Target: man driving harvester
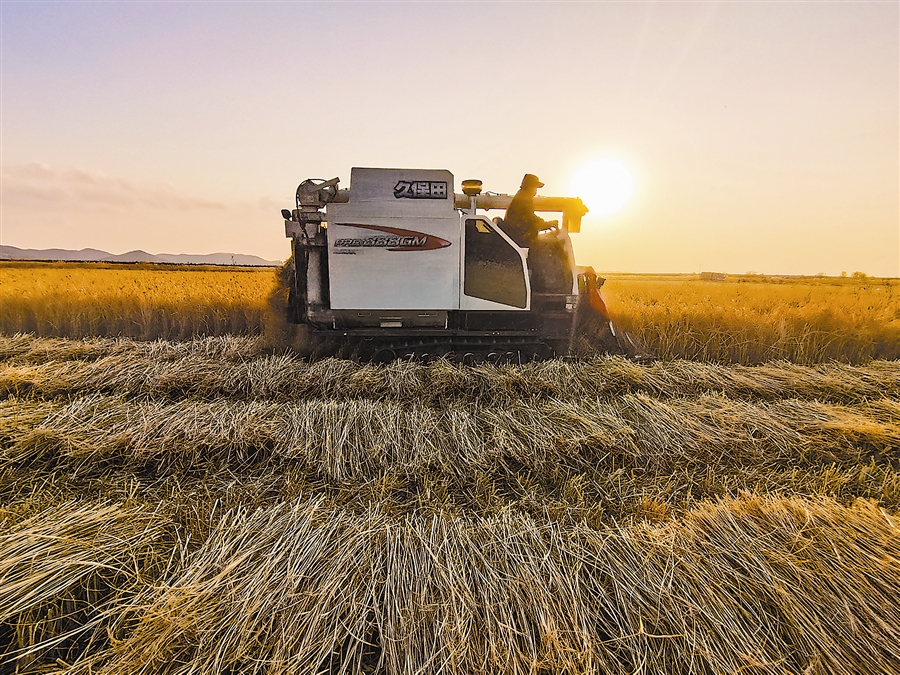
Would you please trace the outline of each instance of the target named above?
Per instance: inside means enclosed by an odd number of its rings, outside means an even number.
[[[503,222],[509,227],[507,233],[520,247],[531,248],[537,240],[538,234],[543,230],[549,229],[558,225],[558,221],[547,221],[534,214],[534,199],[538,188],[545,187],[535,174],[525,174],[519,190],[515,195],[507,208]]]
[[[525,174],[520,187],[507,208],[502,224],[504,230],[518,246],[529,249],[528,261],[534,290],[539,293],[568,292],[572,284],[572,278],[566,259],[566,253],[555,238],[539,236],[542,231],[558,228],[558,220],[547,221],[534,214],[534,198],[538,189],[545,186],[534,174]]]

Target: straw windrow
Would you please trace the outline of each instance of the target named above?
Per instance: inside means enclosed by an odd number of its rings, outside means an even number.
[[[639,365],[618,357],[598,357],[577,362],[550,361],[519,366],[482,365],[467,367],[440,361],[427,365],[400,361],[385,367],[334,359],[312,362],[288,354],[262,355],[259,341],[249,338],[208,338],[187,343],[141,343],[129,340],[61,341],[19,336],[0,339],[0,353],[9,354],[9,360],[0,369],[0,392],[16,395],[29,394],[48,397],[100,392],[135,396],[270,399],[282,401],[329,398],[373,398],[425,403],[439,407],[475,401],[499,404],[522,399],[545,398],[563,399],[610,398],[633,392],[676,399],[714,391],[730,397],[757,400],[808,398],[833,402],[855,402],[878,397],[900,395],[900,366],[897,361],[874,361],[863,367],[831,363],[805,367],[781,361],[758,366],[727,366],[698,362],[676,361]]]
[[[696,507],[687,518],[660,526],[589,528],[503,513],[484,518],[441,515],[390,517],[374,509],[361,516],[327,507],[319,500],[305,500],[253,511],[241,508],[222,515],[208,538],[188,556],[175,557],[161,584],[146,584],[138,595],[119,595],[119,622],[110,609],[103,614],[116,640],[93,654],[93,673],[161,673],[420,672],[472,673],[609,672],[687,673],[691,672],[896,673],[900,662],[900,611],[895,601],[900,589],[900,540],[894,519],[863,501],[848,509],[828,500],[745,498]],[[98,520],[111,515],[100,506],[92,516]],[[162,559],[170,549],[159,543],[155,555]],[[59,579],[65,578],[65,566],[57,566]]]
[[[8,627],[7,636],[0,636],[0,651],[4,652],[2,659],[22,670],[34,662],[64,658],[76,660],[107,645],[111,637],[107,627],[138,592],[146,589],[170,561],[175,552],[166,520],[147,510],[104,503],[86,505],[67,501],[42,511],[23,521],[8,517],[0,522],[0,626]]]
[[[134,401],[100,395],[57,404],[11,399],[0,405],[0,436],[10,439],[0,457],[0,462],[37,462],[42,455],[83,475],[104,466],[184,472],[203,465],[239,470],[270,465],[292,466],[335,483],[372,481],[388,473],[416,483],[435,473],[457,484],[468,484],[475,475],[501,470],[544,477],[560,470],[603,475],[621,469],[656,474],[681,471],[704,472],[709,467],[789,468],[834,463],[845,465],[896,461],[900,435],[896,401],[885,399],[853,407],[794,400],[760,404],[709,396],[671,401],[630,394],[613,401],[546,401],[533,405],[521,403],[503,408],[473,406],[440,410],[425,406],[363,400],[280,403],[264,401]]]

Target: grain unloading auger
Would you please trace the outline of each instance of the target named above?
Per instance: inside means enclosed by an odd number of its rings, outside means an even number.
[[[367,168],[352,168],[350,189],[339,189],[339,178],[326,181],[306,180],[297,188],[295,209],[283,211],[287,235],[292,241],[288,318],[322,336],[336,336],[360,357],[383,361],[409,357],[448,356],[462,361],[497,360],[518,362],[571,354],[580,327],[591,325],[590,342],[604,351],[637,355],[636,345],[612,323],[599,292],[602,282],[590,268],[576,267],[569,233],[577,233],[587,209],[579,198],[534,197],[535,211],[561,213],[562,225],[541,234],[530,250],[516,243],[516,234],[498,218],[490,219],[483,211],[507,208],[510,195],[482,194],[481,181],[462,181],[463,194],[454,194],[454,180],[450,171]]]

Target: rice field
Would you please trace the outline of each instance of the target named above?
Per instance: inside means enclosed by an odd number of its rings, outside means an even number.
[[[864,274],[848,278],[809,278],[781,279],[752,276],[730,276],[723,282],[702,280],[692,276],[611,275],[603,291],[613,316],[648,345],[661,359],[679,358],[727,363],[755,364],[784,359],[799,363],[820,363],[834,360],[860,364],[870,359],[900,359],[900,280],[868,278]]]
[[[602,292],[615,321],[635,335],[659,358],[756,365],[779,359],[806,364],[831,362],[865,363],[871,359],[900,359],[900,280],[864,277],[779,279],[751,276],[728,277],[724,282],[706,281],[694,275],[657,276],[610,274]],[[223,335],[262,335],[274,349],[295,343],[281,318],[285,296],[275,269],[257,268],[14,262],[0,262],[0,333],[78,338],[99,336],[174,340]]]
[[[313,361],[273,347],[264,330],[241,335],[206,335],[178,341],[0,335],[0,671],[24,673],[374,673],[659,674],[792,673],[807,675],[900,673],[900,361],[895,359],[769,360],[759,365],[673,358],[640,364],[609,356],[511,366],[400,362],[379,366],[336,359]]]
[[[201,335],[259,334],[265,325],[268,295],[274,290],[275,275],[272,269],[227,267],[136,264],[9,262],[0,262],[0,331],[11,335],[18,332],[61,337],[120,336],[145,340],[166,339],[183,339]]]

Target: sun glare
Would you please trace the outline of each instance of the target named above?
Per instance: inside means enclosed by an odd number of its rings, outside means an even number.
[[[572,194],[582,198],[592,215],[604,217],[614,214],[626,205],[634,193],[634,179],[627,167],[619,161],[611,159],[599,159],[591,162],[582,167],[575,175],[572,182]]]

